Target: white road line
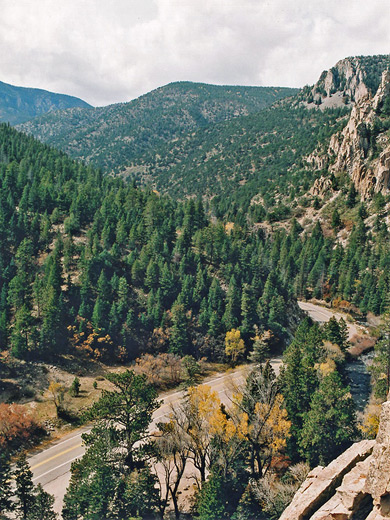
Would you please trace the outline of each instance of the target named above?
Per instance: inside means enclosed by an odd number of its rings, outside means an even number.
[[[86,430],[81,433],[77,434],[70,438],[66,440],[60,442],[49,447],[44,449],[42,452],[44,451],[45,452],[57,447],[63,444],[73,440],[85,433],[87,433],[91,430]],[[32,456],[31,459],[41,454],[42,453],[37,453],[37,454]]]
[[[83,456],[81,455],[79,455],[75,457],[56,467],[51,469],[40,475],[32,479],[32,481],[35,481],[60,468],[68,464],[81,457]],[[57,476],[56,478],[58,478]],[[54,478],[53,480],[55,480]]]

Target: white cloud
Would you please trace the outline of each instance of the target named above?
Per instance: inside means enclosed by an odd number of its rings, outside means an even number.
[[[390,14],[388,0],[310,0],[103,0],[0,0],[0,80],[15,84],[38,87],[79,96],[95,105],[128,100],[171,81],[188,80],[224,84],[300,86],[314,82],[322,70],[333,65],[347,55],[390,53]]]

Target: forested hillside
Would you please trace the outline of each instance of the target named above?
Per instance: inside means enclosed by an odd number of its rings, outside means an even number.
[[[282,102],[280,106],[272,107],[257,114],[241,118],[208,128],[169,144],[142,159],[139,170],[145,172],[136,176],[141,182],[150,183],[160,190],[179,198],[196,194],[213,200],[212,204],[223,214],[227,214],[233,219],[238,210],[245,214],[251,209],[264,212],[277,210],[277,201],[289,197],[291,202],[298,196],[306,194],[318,174],[311,168],[307,168],[304,160],[318,145],[328,143],[331,135],[345,126],[349,109],[336,109],[323,112],[292,107]],[[255,196],[262,204],[262,208],[250,208],[251,202]]]
[[[38,359],[76,347],[93,356],[112,359],[132,359],[141,352],[167,350],[176,354],[213,357],[223,355],[224,332],[239,326],[249,346],[255,326],[271,328],[282,338],[286,336],[292,289],[282,278],[276,264],[261,254],[266,245],[261,236],[238,226],[229,231],[222,222],[211,222],[204,212],[201,202],[190,201],[183,205],[151,192],[141,190],[74,162],[62,154],[3,125],[1,129],[1,344],[16,356]]]
[[[45,113],[59,110],[63,110],[74,107],[86,108],[91,106],[89,104],[78,98],[71,96],[49,92],[44,90],[31,88],[18,87],[4,83],[0,81],[0,122],[8,122],[14,125],[19,124]]]
[[[56,114],[48,114],[20,126],[21,130],[28,132],[46,143],[54,145],[74,157],[91,163],[108,171],[131,173],[133,161],[167,142],[173,141],[183,135],[222,121],[257,112],[270,105],[276,101],[296,93],[297,89],[270,87],[219,86],[187,82],[176,82],[157,89],[130,102],[111,105],[88,110],[73,109]]]
[[[99,109],[71,109],[60,124],[56,114],[45,116],[44,131],[61,140],[69,133],[68,147],[92,162],[87,165],[5,124],[0,124],[0,369],[9,376],[22,367],[73,367],[72,379],[81,366],[110,368],[110,374],[93,380],[95,398],[81,414],[64,406],[64,399],[79,399],[81,382],[75,377],[69,389],[54,380],[46,381],[57,421],[91,421],[91,428],[83,437],[85,455],[73,462],[62,514],[64,520],[166,519],[170,506],[178,520],[183,511],[200,520],[276,520],[312,466],[328,463],[359,437],[375,435],[376,414],[358,424],[346,373],[350,357],[347,323],[334,317],[323,327],[303,317],[296,299],[320,298],[356,317],[388,313],[390,304],[389,175],[390,74],[366,60],[346,59],[292,101],[282,100],[260,111],[265,104],[288,91],[182,84],[172,84],[128,104]],[[0,465],[0,516],[10,513],[20,519],[55,519],[50,495],[35,485],[24,455],[12,466],[11,455],[41,424],[23,408],[3,403],[0,409]],[[206,385],[193,387],[204,361],[227,363],[231,368],[244,361],[253,365],[242,385],[232,375],[227,402]],[[373,361],[376,396],[380,399],[389,392],[388,317]],[[184,381],[188,386],[182,398],[175,390],[175,407],[151,421],[158,407],[156,389]],[[277,376],[269,359],[283,352],[283,366]],[[94,161],[109,169],[116,168],[125,175],[110,175],[92,165]],[[87,125],[77,130],[81,114],[86,114]],[[192,503],[183,508],[182,491]]]
[[[247,348],[251,348],[256,330],[271,329],[280,341],[287,337],[293,307],[293,296],[340,297],[353,303],[363,311],[381,312],[389,286],[389,246],[387,225],[379,220],[374,234],[368,233],[363,220],[364,207],[351,200],[351,211],[356,211],[356,222],[347,247],[335,244],[333,236],[325,236],[319,224],[305,233],[295,220],[290,230],[265,238],[261,230],[224,222],[206,215],[201,201],[190,200],[182,204],[150,191],[143,191],[69,159],[65,155],[3,125],[1,129],[1,344],[16,356],[38,359],[75,348],[95,357],[123,359],[133,359],[141,352],[169,351],[180,355],[189,354],[198,357],[223,358],[225,333],[239,327]]]
[[[389,65],[389,55],[346,58],[321,75],[316,84],[287,99],[281,99],[294,93],[293,89],[234,87],[221,87],[183,82],[170,84],[129,103],[85,111],[73,110],[58,115],[50,114],[21,126],[22,131],[31,132],[39,138],[110,172],[114,172],[182,200],[188,196],[202,197],[207,204],[211,199],[214,212],[240,223],[245,220],[249,209],[257,222],[265,220],[278,221],[304,213],[307,205],[312,203],[310,190],[319,178],[329,179],[332,172],[336,176],[345,171],[352,175],[352,165],[342,166],[337,159],[338,149],[335,142],[347,126],[352,108],[362,102],[372,99],[381,83],[382,74]],[[362,141],[362,155],[370,155],[369,148],[377,158],[383,148],[384,122],[358,121],[358,138]]]

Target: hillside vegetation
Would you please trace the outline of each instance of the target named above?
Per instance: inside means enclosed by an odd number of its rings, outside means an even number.
[[[0,323],[1,345],[16,357],[36,359],[50,358],[61,353],[82,351],[85,356],[114,360],[132,359],[144,352],[162,352],[221,360],[225,359],[224,342],[226,333],[238,327],[244,340],[247,353],[251,350],[257,330],[270,329],[275,337],[275,345],[290,336],[298,313],[293,296],[339,297],[353,304],[362,311],[381,312],[390,287],[388,227],[379,219],[370,234],[364,222],[366,207],[358,204],[357,194],[350,193],[348,207],[355,224],[346,247],[336,246],[335,234],[342,221],[332,221],[334,232],[325,234],[319,223],[306,231],[294,219],[290,231],[281,231],[267,238],[261,229],[230,223],[206,214],[201,201],[190,200],[183,204],[150,191],[144,191],[71,160],[65,155],[3,125],[0,137],[1,226]]]
[[[157,89],[130,102],[101,107],[86,111],[73,109],[56,114],[48,114],[18,127],[43,141],[59,148],[76,158],[89,162],[108,171],[125,171],[132,166],[133,161],[145,153],[153,151],[164,143],[172,141],[186,134],[219,122],[259,111],[278,100],[296,93],[298,89],[262,87],[219,86],[186,82],[176,82]]]
[[[291,107],[288,103],[267,109],[258,114],[240,118],[202,130],[171,143],[144,157],[140,163],[140,170],[145,173],[134,176],[141,182],[153,184],[158,190],[180,198],[195,195],[213,199],[213,206],[222,214],[226,214],[234,220],[238,209],[245,215],[248,211],[254,197],[263,202],[264,208],[256,208],[258,212],[270,209],[276,210],[277,200],[289,196],[293,201],[295,197],[306,193],[316,177],[312,168],[307,168],[304,159],[320,144],[327,144],[332,134],[344,127],[348,109],[336,109],[323,112]]]

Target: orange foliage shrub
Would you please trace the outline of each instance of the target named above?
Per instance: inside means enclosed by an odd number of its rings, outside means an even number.
[[[85,328],[86,332],[78,332],[75,326],[69,326],[68,330],[72,335],[70,342],[73,347],[84,356],[103,361],[124,361],[127,355],[125,349],[120,346],[115,346],[111,338],[108,334],[104,334],[100,329],[95,330],[90,322],[86,322]]]
[[[169,337],[169,333],[162,328],[155,328],[151,336],[148,341],[147,346],[149,352],[163,352],[168,349]]]
[[[136,359],[136,363],[134,369],[137,374],[145,374],[150,383],[158,387],[171,386],[179,383],[182,379],[182,365],[180,357],[170,353],[162,353],[155,356],[148,354],[143,354],[140,358]]]
[[[31,413],[23,405],[0,403],[0,451],[7,449],[24,442],[31,438],[33,434],[37,432],[39,428],[38,424]]]

